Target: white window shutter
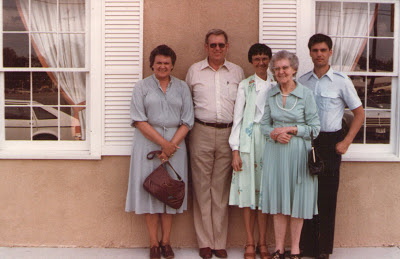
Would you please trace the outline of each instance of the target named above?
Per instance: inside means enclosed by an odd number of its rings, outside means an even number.
[[[132,145],[133,129],[130,125],[129,109],[131,96],[134,85],[138,80],[142,79],[143,25],[143,0],[105,0],[104,5],[104,24],[103,28],[104,40],[103,48],[104,68],[103,123],[103,132],[102,155],[129,155]]]
[[[260,22],[259,23],[259,41],[266,44],[272,48],[273,53],[282,50],[286,50],[296,54],[297,30],[297,0],[260,0],[259,15]]]

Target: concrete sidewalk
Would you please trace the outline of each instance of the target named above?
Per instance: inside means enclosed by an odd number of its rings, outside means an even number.
[[[140,259],[144,259],[148,258],[148,249],[141,248],[127,249],[97,248],[43,248],[21,247],[0,247],[0,259],[12,259],[16,258],[21,259],[59,259],[57,258],[66,259],[89,259],[93,258]],[[400,259],[400,247],[374,247],[372,248],[338,248],[334,249],[334,254],[329,258],[334,259],[374,259],[378,258],[391,259]],[[198,250],[194,248],[175,248],[174,250],[176,259],[201,259],[198,255]],[[230,248],[228,251],[229,258],[236,259],[243,259],[243,248]]]

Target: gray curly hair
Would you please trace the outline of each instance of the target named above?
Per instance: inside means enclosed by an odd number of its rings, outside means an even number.
[[[279,60],[285,59],[289,60],[290,64],[290,66],[296,71],[295,75],[296,74],[299,66],[299,60],[297,56],[293,53],[289,52],[285,50],[281,50],[273,55],[271,60],[270,63],[270,68],[274,74],[273,68],[274,70],[275,66],[275,62]]]

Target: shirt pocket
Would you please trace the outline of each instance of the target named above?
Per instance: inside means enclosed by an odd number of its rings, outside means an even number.
[[[233,103],[236,99],[237,93],[237,89],[238,85],[228,81],[224,83],[222,89],[222,93],[221,93],[223,97],[230,101],[233,101]]]
[[[230,83],[232,84],[228,84],[229,96],[230,100],[235,101],[237,96],[237,91],[238,85],[236,84],[234,84]]]
[[[324,110],[330,110],[339,108],[341,102],[339,93],[334,91],[324,90],[325,91],[321,91],[321,98],[319,107]]]

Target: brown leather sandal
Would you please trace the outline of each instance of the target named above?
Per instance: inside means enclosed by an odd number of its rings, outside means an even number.
[[[245,247],[244,259],[255,259],[256,257],[255,249],[255,245],[253,244],[246,244]],[[246,252],[246,251],[248,247],[253,247],[254,252]]]
[[[271,259],[272,257],[268,250],[267,246],[265,245],[267,244],[257,244],[256,252],[260,254],[261,259]],[[266,252],[261,251],[261,247],[265,247]]]

